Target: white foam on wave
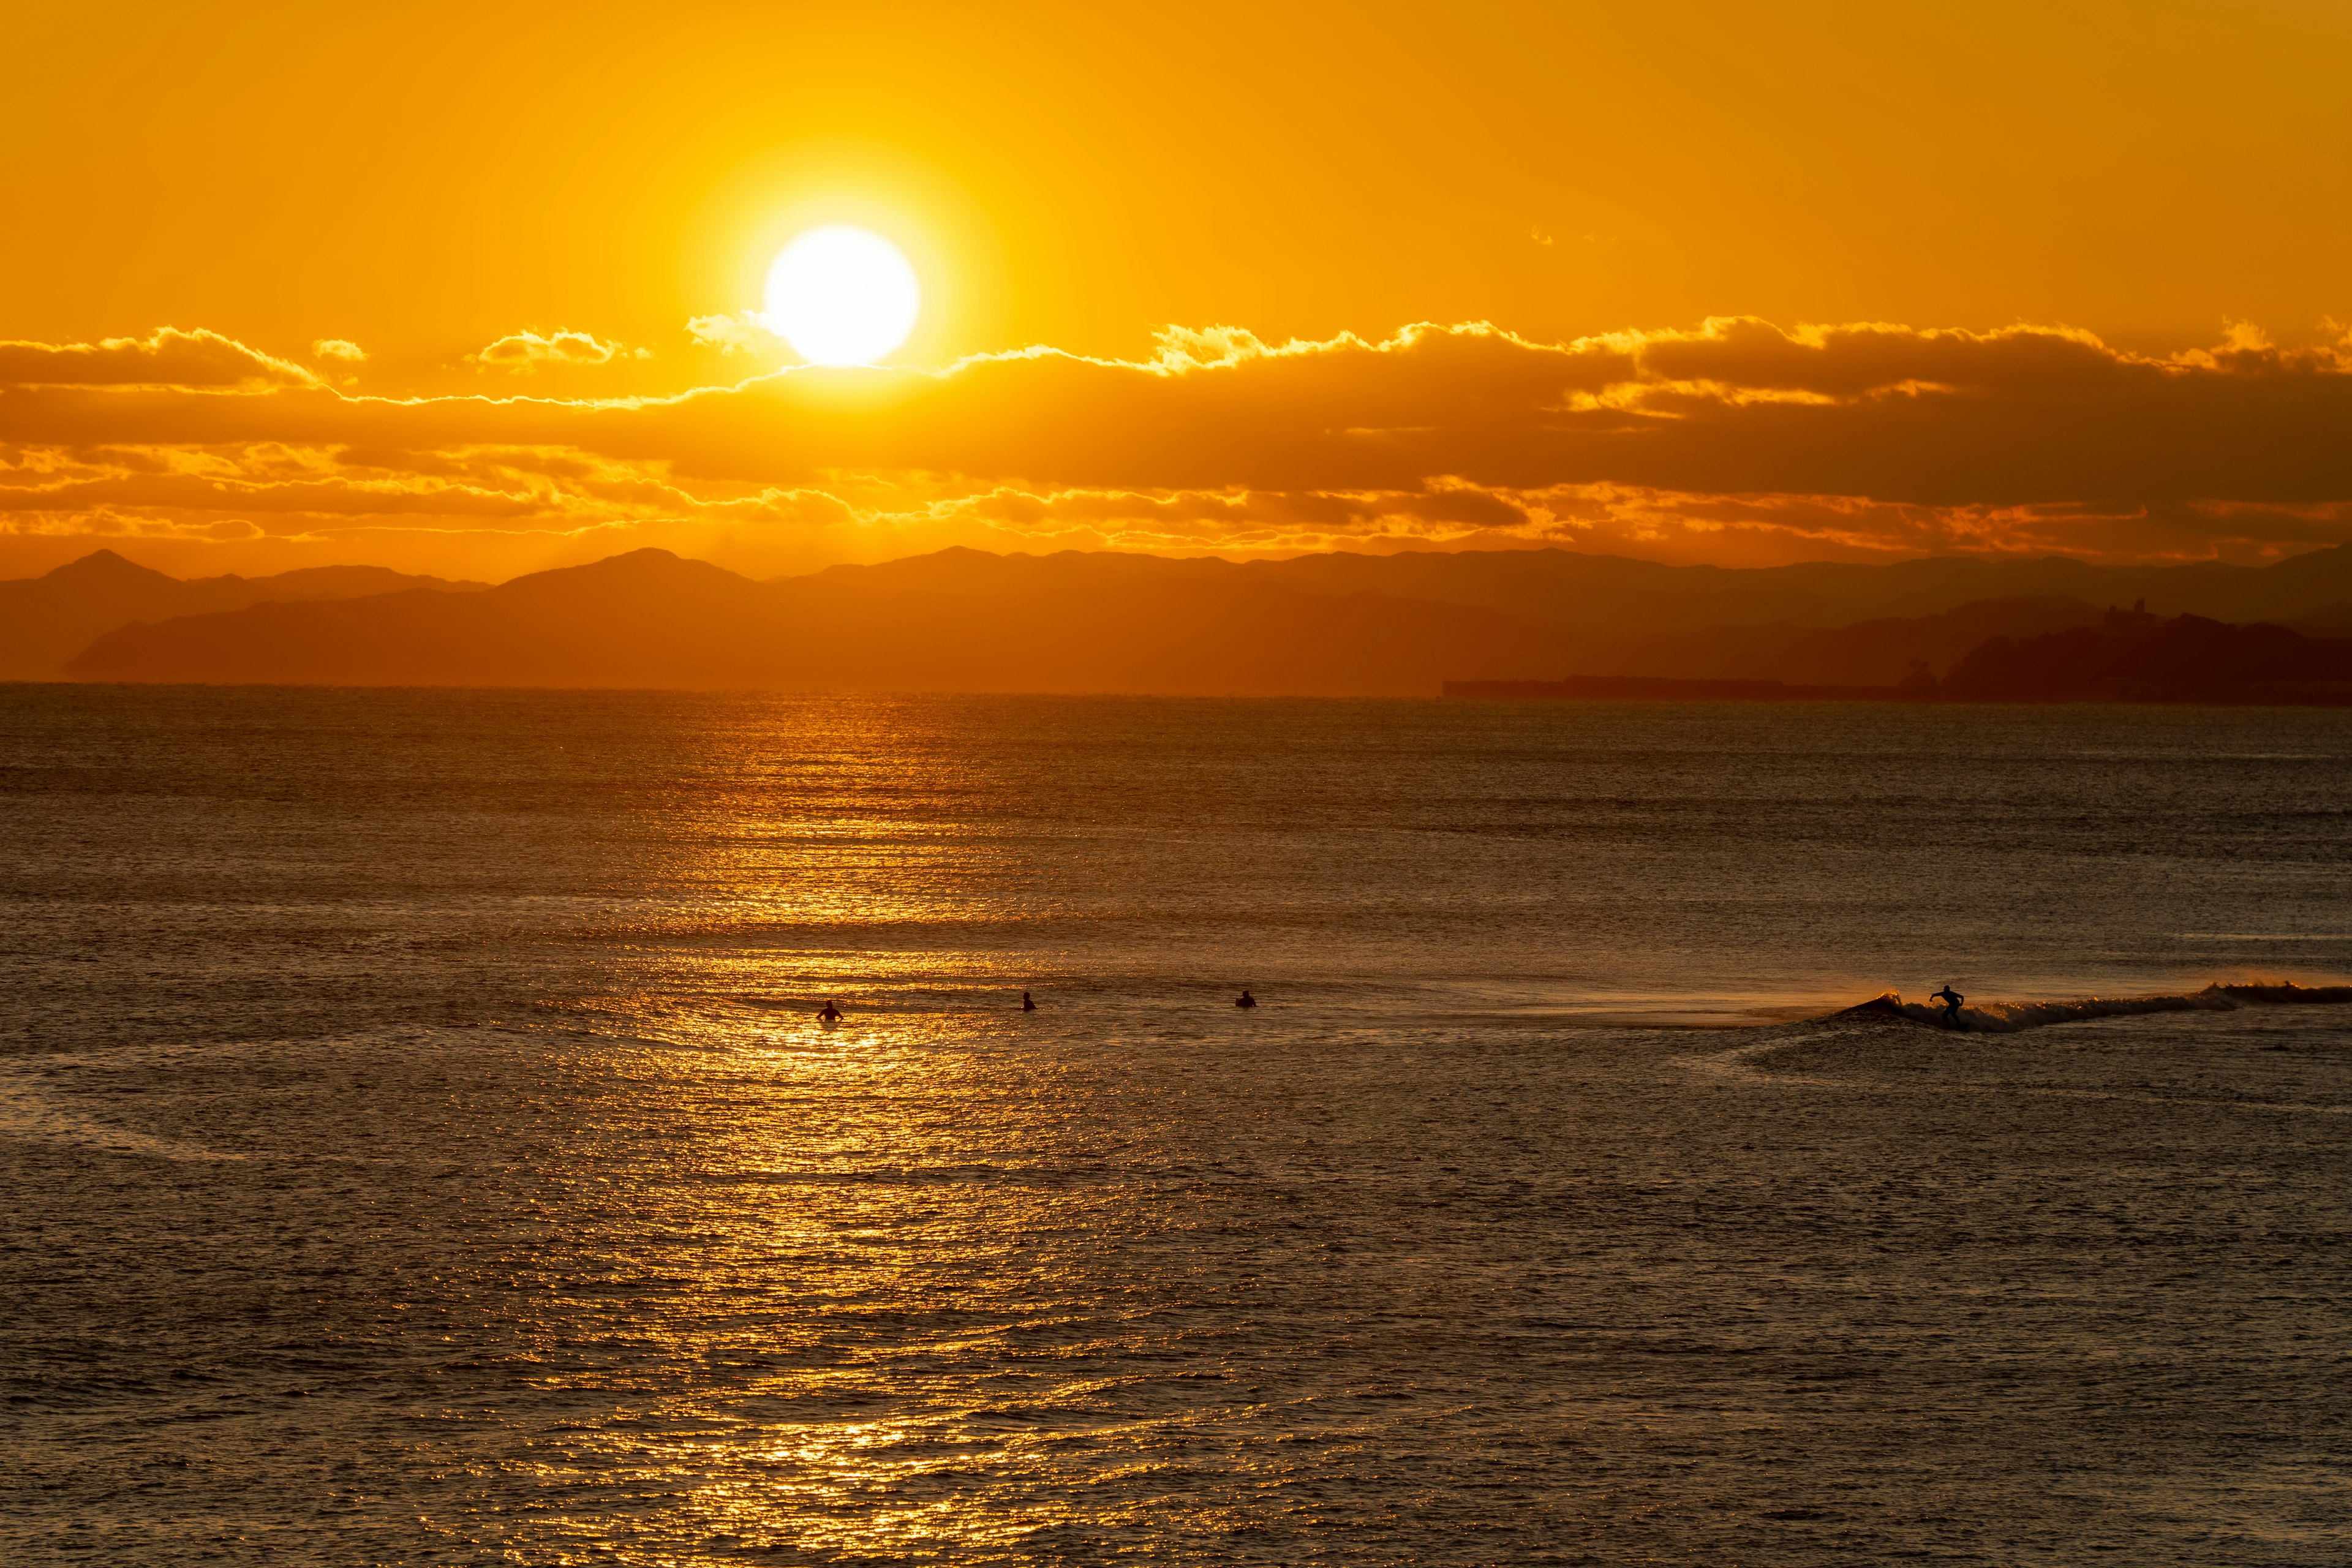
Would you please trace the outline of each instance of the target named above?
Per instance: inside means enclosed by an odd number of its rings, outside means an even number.
[[[1785,1084],[1843,1089],[1852,1087],[1838,1079],[1768,1073],[1763,1069],[1770,1058],[1784,1052],[1790,1052],[1834,1037],[1830,1030],[1791,1037],[1780,1037],[1717,1053],[1672,1058],[1672,1065],[1713,1077],[1729,1079],[1770,1079]]]
[[[2003,1001],[1964,1005],[1958,1009],[1958,1032],[2007,1033],[2082,1020],[2146,1014],[2234,1011],[2242,1007],[2289,1004],[2352,1005],[2352,986],[2306,987],[2295,984],[2215,984],[2197,992],[2130,997],[2086,997],[2059,1000]],[[1943,1029],[1954,1028],[1942,1006],[1903,1000],[1898,993],[1892,992],[1843,1011],[1838,1016],[1874,1016],[1897,1017]]]
[[[109,1123],[71,1105],[52,1081],[62,1074],[92,1064],[94,1058],[44,1056],[0,1061],[0,1136],[17,1141],[95,1149],[109,1152],[188,1163],[242,1162],[247,1154],[158,1137]]]

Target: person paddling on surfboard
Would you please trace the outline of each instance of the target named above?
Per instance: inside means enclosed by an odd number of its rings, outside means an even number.
[[[1959,1008],[1965,999],[1963,995],[1956,992],[1948,982],[1942,990],[1930,994],[1930,999],[1941,1001],[1945,1005],[1944,1021],[1945,1026],[1957,1029],[1965,1029],[1959,1016]]]
[[[1247,1009],[1255,1008],[1259,1005],[1246,987],[1234,1005],[1239,1008]]]
[[[828,998],[816,1016],[822,1023],[829,1026],[838,1023],[844,1016],[832,999]]]

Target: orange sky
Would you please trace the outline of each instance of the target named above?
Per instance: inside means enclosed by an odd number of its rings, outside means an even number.
[[[963,543],[1240,552],[1552,542],[1668,559],[1737,563],[1965,550],[2253,559],[2352,535],[2351,351],[2352,100],[2340,87],[2352,14],[2338,4],[2131,4],[971,6],[459,5],[35,6],[14,18],[0,345],[0,576],[41,570],[101,542],[181,574],[362,561],[486,578],[656,542],[761,574]],[[927,309],[895,372],[797,372],[727,391],[792,361],[772,341],[725,354],[688,325],[755,309],[767,263],[798,228],[843,220],[889,235],[918,266]]]

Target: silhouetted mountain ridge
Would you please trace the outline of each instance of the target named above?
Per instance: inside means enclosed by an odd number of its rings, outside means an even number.
[[[256,682],[1223,693],[1433,691],[1436,672],[1458,663],[1502,671],[1557,657],[1557,643],[1528,626],[1472,607],[1360,595],[1307,595],[1263,579],[1234,578],[1226,563],[1175,563],[1171,573],[1115,561],[990,557],[836,571],[763,584],[660,550],[645,550],[584,565],[531,574],[476,595],[402,594],[333,603],[285,605],[123,627],[99,638],[69,667],[76,679]]]
[[[413,575],[373,565],[309,567],[259,579],[228,575],[183,581],[131,562],[111,550],[101,548],[37,578],[0,581],[0,679],[56,679],[66,661],[100,635],[135,621],[237,610],[260,602],[353,598],[415,587],[444,592],[477,592],[485,585]]]
[[[144,680],[1198,693],[1433,694],[1444,679],[1517,679],[1560,670],[1887,685],[1923,663],[1940,673],[1988,638],[2027,639],[2098,622],[2092,598],[2022,593],[1944,603],[1964,587],[2063,581],[2101,595],[2155,581],[2172,592],[2313,611],[2345,601],[2352,553],[2332,549],[2270,567],[2096,568],[2072,562],[1916,562],[1892,565],[1740,569],[1671,566],[1554,551],[1313,558],[1247,564],[1109,552],[997,555],[967,548],[758,583],[716,565],[651,549],[525,576],[474,595],[405,593],[190,616],[100,636],[70,667],[77,679]],[[1865,590],[1890,597],[1929,608],[1889,616]]]

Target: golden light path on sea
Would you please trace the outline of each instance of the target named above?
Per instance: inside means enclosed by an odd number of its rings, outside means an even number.
[[[668,1083],[641,1112],[669,1124],[667,1168],[655,1176],[664,1232],[690,1241],[643,1260],[669,1304],[646,1329],[662,1364],[707,1370],[696,1386],[635,1390],[627,1410],[542,1473],[551,1484],[588,1470],[647,1500],[646,1542],[768,1543],[883,1559],[929,1558],[946,1543],[993,1554],[1076,1510],[1047,1500],[1010,1508],[988,1472],[1033,1475],[1072,1448],[1118,1443],[1135,1422],[1038,1424],[1013,1408],[1087,1401],[1123,1380],[1056,1374],[1054,1356],[1024,1357],[1022,1340],[1067,1328],[1089,1281],[1052,1259],[1055,1238],[1133,1229],[1114,1194],[1020,1179],[1023,1167],[1055,1164],[1050,1140],[1031,1142],[973,1037],[988,1028],[939,991],[992,979],[987,953],[957,951],[958,940],[1016,914],[1026,876],[1001,830],[961,806],[982,788],[970,763],[866,710],[853,749],[829,756],[824,736],[717,726],[700,738],[694,783],[644,815],[636,843],[646,871],[668,890],[656,912],[592,934],[625,944],[657,984],[606,1006],[671,1047],[646,1067]],[[1096,1312],[1075,1352],[1087,1361],[1145,1344]],[[857,1412],[887,1400],[917,1413],[859,1420]],[[813,1016],[828,997],[847,1010],[835,1027]],[[1145,1460],[1113,1470],[1123,1484],[1156,1467]],[[1125,1506],[1093,1521],[1116,1525],[1139,1510]]]

